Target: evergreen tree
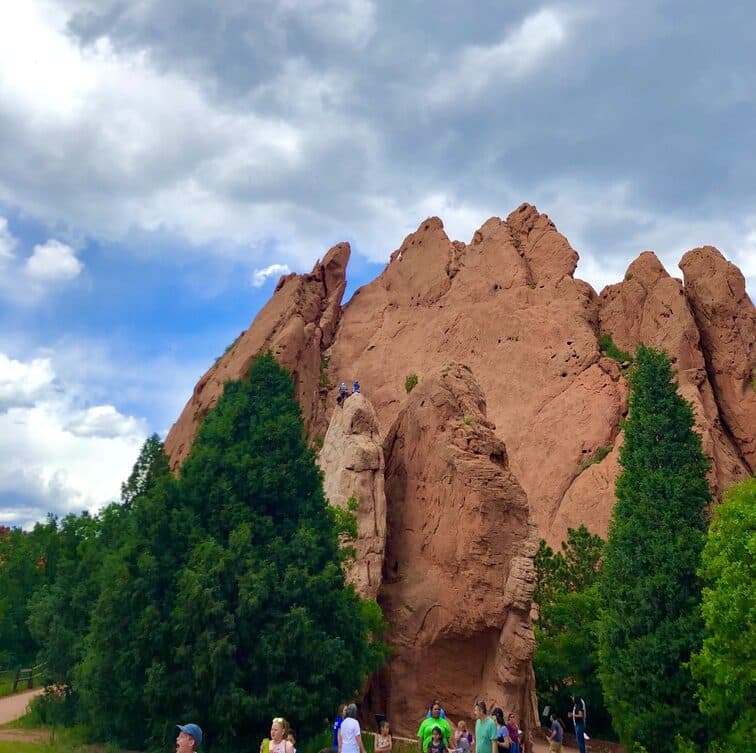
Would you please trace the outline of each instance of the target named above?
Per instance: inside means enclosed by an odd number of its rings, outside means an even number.
[[[573,707],[569,697],[572,693],[584,699],[589,710],[592,735],[612,736],[611,722],[603,700],[602,690],[597,676],[598,654],[596,618],[598,609],[597,581],[600,571],[604,541],[581,525],[578,529],[568,529],[568,536],[556,554],[543,540],[535,557],[536,581],[534,600],[538,606],[538,619],[535,623],[536,650],[534,656],[534,667],[540,706],[550,705],[566,719],[566,712]]]
[[[96,576],[96,597],[91,608],[89,625],[74,679],[75,687],[80,697],[80,713],[94,739],[116,741],[130,748],[144,748],[150,734],[146,720],[160,714],[163,707],[160,697],[154,690],[166,673],[164,668],[172,651],[170,616],[178,570],[184,565],[196,525],[190,512],[179,503],[176,481],[169,471],[162,447],[150,438],[145,444],[131,477],[140,479],[133,494],[124,494],[123,519],[119,532],[109,540]]]
[[[715,508],[714,519],[708,533],[704,550],[701,573],[708,585],[703,594],[703,612],[706,628],[706,635],[702,649],[692,660],[692,670],[699,684],[700,710],[707,719],[707,727],[712,739],[722,744],[722,749],[734,753],[753,748],[756,725],[756,587],[756,477],[729,488],[721,504]]]
[[[306,439],[291,377],[268,353],[254,360],[248,381],[227,383],[222,398],[202,426],[180,476],[181,497],[202,522],[203,537],[195,543],[178,578],[176,606],[172,614],[175,672],[168,694],[175,710],[206,720],[213,750],[252,750],[274,716],[286,713],[303,735],[320,729],[324,717],[344,698],[358,693],[369,671],[376,668],[384,653],[370,634],[382,624],[375,604],[368,606],[345,584],[335,522],[323,493],[321,475]]]
[[[701,585],[697,574],[706,530],[706,511],[710,496],[706,475],[709,464],[702,451],[700,438],[693,430],[693,410],[678,394],[668,358],[661,353],[640,345],[629,378],[631,390],[624,442],[620,456],[623,470],[616,482],[616,498],[599,586],[600,605],[599,632],[600,677],[615,729],[628,748],[636,741],[650,750],[671,751],[677,732],[699,741],[704,733],[695,703],[695,686],[688,665],[691,653],[701,646],[704,630],[700,614]]]
[[[46,523],[37,523],[29,533],[17,528],[4,530],[0,540],[0,670],[28,666],[34,662],[39,645],[28,628],[29,603],[34,594],[54,577],[57,554],[57,520],[51,516]]]

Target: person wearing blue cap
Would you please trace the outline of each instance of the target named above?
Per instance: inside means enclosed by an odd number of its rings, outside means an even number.
[[[189,723],[182,725],[176,725],[180,731],[176,741],[176,753],[194,753],[202,743],[203,735],[201,728],[196,723]]]

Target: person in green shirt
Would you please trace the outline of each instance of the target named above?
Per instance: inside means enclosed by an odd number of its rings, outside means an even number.
[[[433,729],[437,726],[441,732],[444,744],[447,748],[452,734],[451,726],[447,719],[440,716],[441,710],[441,705],[439,701],[434,701],[431,707],[431,716],[423,720],[418,730],[417,734],[419,745],[419,753],[427,753],[429,745],[431,741]]]
[[[486,705],[484,701],[480,700],[475,703],[473,711],[477,719],[475,727],[475,753],[498,753],[497,736],[498,736],[496,723],[488,714]]]

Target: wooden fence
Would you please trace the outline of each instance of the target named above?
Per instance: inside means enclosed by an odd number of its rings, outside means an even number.
[[[38,664],[31,667],[20,667],[14,670],[10,670],[0,671],[0,696],[13,694],[20,690],[31,689],[37,685],[42,681],[45,665],[43,664]]]

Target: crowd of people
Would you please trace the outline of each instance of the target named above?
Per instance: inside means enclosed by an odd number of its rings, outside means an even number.
[[[466,720],[459,720],[454,726],[448,719],[440,701],[435,700],[430,704],[417,732],[418,753],[521,753],[523,740],[515,712],[506,713],[498,706],[489,711],[484,700],[477,700],[472,710],[476,720],[473,734],[468,731]],[[340,707],[332,728],[332,747],[323,749],[320,753],[366,753],[356,704],[350,703]],[[261,742],[259,753],[297,753],[295,734],[284,717],[274,717],[271,723],[270,736]],[[176,753],[195,753],[202,743],[203,733],[198,724],[177,725],[179,732],[176,743]],[[573,707],[569,714],[574,726],[579,753],[586,753],[585,742],[588,738],[585,729],[587,710],[584,700],[572,696]],[[374,744],[374,753],[391,753],[394,745],[389,720],[377,716],[378,728]],[[561,753],[564,736],[564,724],[553,712],[549,717],[550,725],[548,733],[549,746],[552,753]]]

